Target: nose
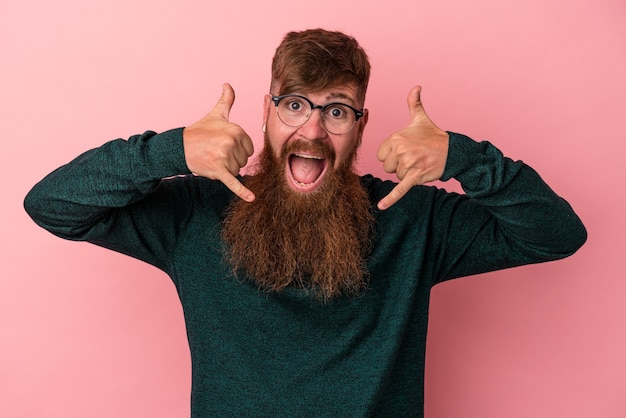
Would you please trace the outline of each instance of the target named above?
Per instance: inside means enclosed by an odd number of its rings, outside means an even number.
[[[305,124],[304,124],[299,128],[299,132],[307,139],[312,140],[317,140],[326,138],[328,134],[323,125],[323,122],[321,109],[312,109],[312,113],[310,117]]]

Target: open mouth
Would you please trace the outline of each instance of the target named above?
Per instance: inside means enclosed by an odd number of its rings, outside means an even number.
[[[294,153],[289,155],[287,162],[290,182],[290,186],[297,191],[304,192],[310,192],[318,188],[322,181],[328,167],[328,160],[322,156],[306,153]]]

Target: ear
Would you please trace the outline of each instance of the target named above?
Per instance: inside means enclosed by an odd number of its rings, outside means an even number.
[[[264,96],[264,100],[263,109],[264,107],[263,114],[263,121],[264,127],[267,123],[269,118],[270,108],[270,107],[274,105],[271,99],[271,95],[268,94]]]

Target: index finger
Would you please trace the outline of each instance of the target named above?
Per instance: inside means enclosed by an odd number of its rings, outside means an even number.
[[[248,202],[251,202],[255,200],[255,196],[253,192],[246,187],[233,175],[228,172],[226,172],[217,179],[221,182],[235,194],[240,198]]]
[[[381,210],[385,210],[387,209],[399,201],[412,188],[411,181],[405,178],[398,183],[385,197],[378,202],[377,207]]]

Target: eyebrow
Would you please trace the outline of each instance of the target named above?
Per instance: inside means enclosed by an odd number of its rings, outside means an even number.
[[[354,106],[356,105],[356,101],[354,100],[349,96],[344,93],[338,92],[331,92],[326,96],[328,100],[333,100],[338,98],[340,99],[344,99],[350,102],[351,105]]]

